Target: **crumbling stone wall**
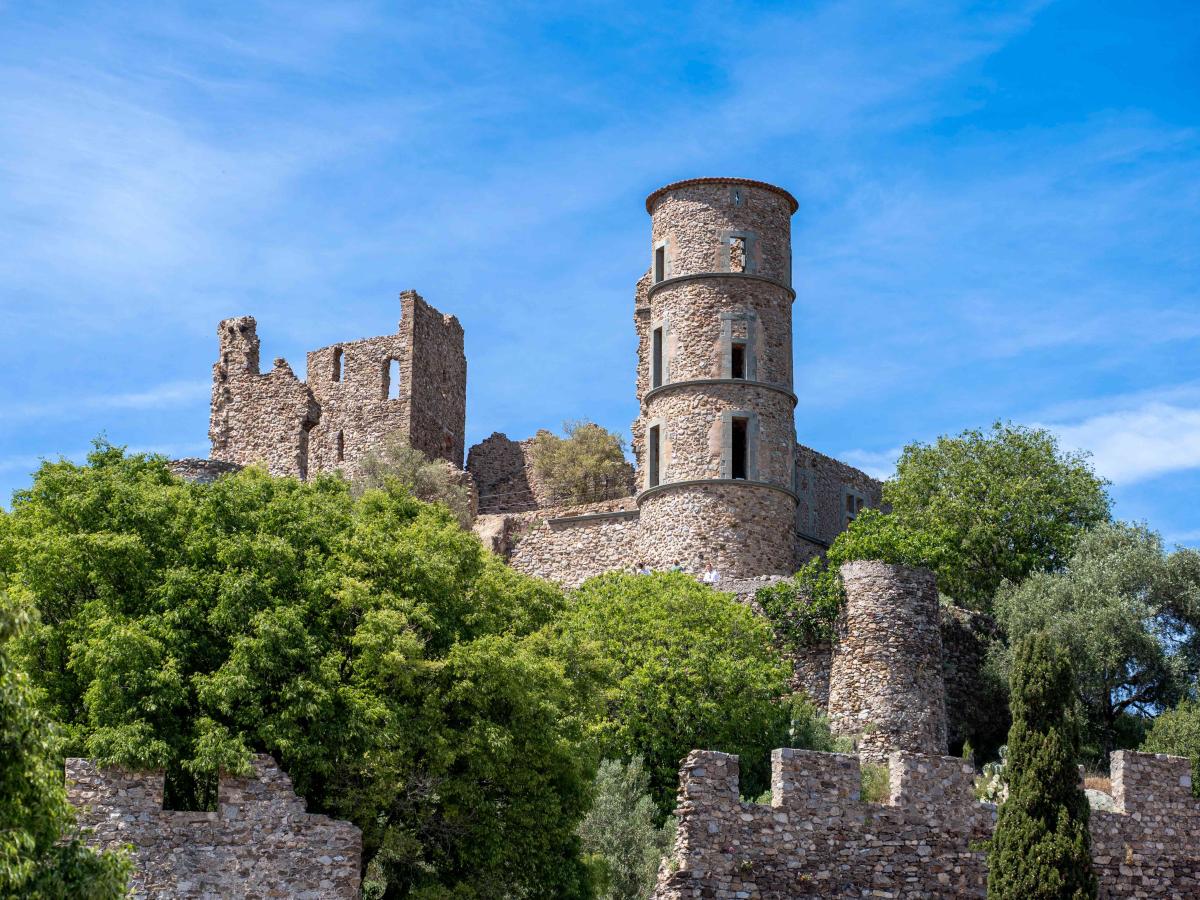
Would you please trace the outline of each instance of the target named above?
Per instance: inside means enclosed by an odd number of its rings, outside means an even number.
[[[241,470],[242,466],[235,464],[222,462],[215,460],[195,458],[185,458],[170,461],[168,467],[172,474],[185,480],[205,484],[211,483],[223,475],[230,474]]]
[[[353,824],[306,812],[303,800],[295,795],[290,781],[269,756],[259,755],[253,761],[255,776],[247,778],[221,778],[217,812],[166,811],[162,807],[163,775],[97,767],[91,759],[66,759],[68,798],[76,810],[81,825],[91,830],[87,843],[106,850],[132,844],[135,873],[131,882],[135,897],[284,897],[310,900],[358,897],[361,859],[361,833]]]
[[[479,493],[480,514],[516,513],[553,505],[549,493],[536,477],[529,453],[532,438],[521,441],[514,441],[498,431],[470,448],[467,458],[467,470],[473,477]]]
[[[947,736],[939,610],[935,576],[930,571],[874,561],[854,561],[843,564],[840,570],[847,600],[839,619],[833,655],[829,693],[829,720],[833,733],[856,737],[859,752],[864,758],[880,760],[895,750],[937,755],[946,752]]]
[[[331,345],[308,354],[308,384],[297,378],[285,360],[277,358],[273,371],[265,375],[259,373],[259,341],[252,316],[223,320],[218,327],[220,358],[215,365],[210,425],[211,459],[241,465],[264,463],[273,475],[305,478],[318,472],[339,470],[353,478],[360,460],[392,433],[429,455],[461,466],[464,452],[466,369],[462,327],[455,318],[432,309],[414,290],[401,293],[401,321],[396,334]],[[392,361],[397,363],[399,376],[392,375]]]
[[[679,829],[673,856],[663,865],[653,900],[757,898],[761,900],[804,900],[829,897],[978,898],[986,897],[986,855],[978,846],[994,830],[995,809],[973,799],[973,769],[960,759],[896,752],[889,757],[890,796],[886,804],[862,803],[860,764],[855,756],[783,749],[772,754],[772,797],[768,805],[740,801],[739,757],[710,751],[692,751],[682,763],[678,807]],[[1188,759],[1121,751],[1111,755],[1115,812],[1092,812],[1093,863],[1103,898],[1195,898],[1200,881],[1200,805],[1191,797]]]

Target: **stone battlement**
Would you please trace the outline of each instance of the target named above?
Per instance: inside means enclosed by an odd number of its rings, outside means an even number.
[[[132,844],[135,869],[132,884],[135,897],[285,896],[295,898],[357,898],[361,859],[361,831],[348,822],[305,812],[305,802],[294,793],[290,780],[268,755],[258,755],[253,759],[254,777],[221,777],[216,812],[163,810],[163,773],[130,772],[119,768],[99,768],[91,759],[67,758],[65,765],[68,796],[83,827],[91,830],[87,843],[106,850]]]
[[[860,801],[861,765],[855,756],[783,749],[772,754],[772,787],[769,805],[741,801],[738,757],[711,751],[692,751],[683,763],[679,793],[679,830],[674,854],[663,866],[654,900],[835,897],[952,898],[986,897],[986,857],[979,845],[994,829],[995,808],[973,799],[974,770],[960,759],[898,752],[890,756],[890,797],[884,805]],[[1188,759],[1123,751],[1111,755],[1115,813],[1093,812],[1091,818],[1094,866],[1101,884],[1101,897],[1195,897],[1200,889],[1200,804],[1191,795]]]

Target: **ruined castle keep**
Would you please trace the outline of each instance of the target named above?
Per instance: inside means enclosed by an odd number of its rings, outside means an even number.
[[[259,344],[254,317],[227,318],[218,325],[219,359],[214,366],[210,427],[211,461],[244,465],[263,463],[273,475],[307,478],[311,474],[339,471],[353,477],[360,459],[392,436],[400,437],[430,456],[461,465],[464,448],[466,369],[462,327],[457,320],[432,308],[414,290],[401,293],[401,317],[398,333],[335,344],[307,353],[307,381],[299,380],[285,359],[276,359],[270,373],[260,373]]]

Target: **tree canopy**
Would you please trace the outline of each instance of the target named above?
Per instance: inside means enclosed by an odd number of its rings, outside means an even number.
[[[353,483],[353,490],[357,495],[368,489],[385,489],[390,478],[394,479],[402,489],[417,499],[430,503],[442,503],[449,509],[463,528],[470,528],[473,518],[471,490],[467,480],[454,466],[443,460],[432,460],[419,450],[412,447],[404,437],[393,435],[381,447],[366,454],[360,465],[360,473]]]
[[[355,500],[346,482],[327,476],[305,484],[250,469],[203,486],[172,478],[163,461],[100,444],[85,465],[45,463],[0,522],[0,575],[16,600],[38,619],[18,645],[47,712],[64,725],[67,751],[129,766],[166,768],[169,802],[178,809],[209,805],[216,771],[245,772],[250,753],[264,750],[278,759],[312,809],[352,820],[364,830],[367,896],[478,897],[587,895],[587,875],[574,830],[586,809],[594,763],[576,726],[578,698],[561,665],[531,649],[528,636],[550,620],[564,602],[556,587],[511,572],[442,508],[414,500],[394,481]]]
[[[1061,571],[1033,573],[1020,584],[1003,587],[996,599],[996,615],[1014,645],[1030,633],[1044,631],[1069,650],[1077,676],[1077,693],[1085,713],[1089,755],[1103,759],[1118,746],[1137,746],[1137,734],[1122,734],[1143,719],[1180,700],[1196,672],[1196,625],[1200,611],[1200,552],[1184,549],[1166,555],[1160,536],[1141,525],[1104,524],[1082,535]]]
[[[988,612],[995,592],[1006,581],[1015,583],[1034,572],[1055,570],[1065,563],[1082,531],[1109,520],[1110,505],[1105,482],[1092,471],[1086,454],[1061,451],[1050,431],[996,422],[989,431],[967,430],[954,437],[941,436],[932,444],[913,443],[902,450],[895,476],[884,484],[884,498],[898,524],[941,544],[936,563],[939,589],[961,605]]]
[[[790,667],[773,648],[770,626],[731,595],[718,592],[680,572],[648,575],[607,574],[588,580],[575,592],[563,617],[546,634],[552,652],[577,679],[590,685],[598,701],[587,718],[587,735],[604,757],[627,760],[638,754],[644,757],[653,795],[663,815],[674,806],[680,760],[695,747],[740,754],[744,791],[752,797],[768,782],[769,754],[773,748],[787,745],[792,706],[787,700]]]
[[[36,708],[27,676],[16,667],[10,651],[12,640],[24,626],[27,616],[0,593],[0,897],[21,897],[30,900],[117,900],[124,896],[129,867],[127,860],[117,855],[96,853],[83,844],[62,783],[62,771],[50,726]]]

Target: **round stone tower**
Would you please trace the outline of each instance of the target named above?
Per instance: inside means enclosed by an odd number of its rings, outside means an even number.
[[[798,205],[789,192],[762,182],[724,178],[702,178],[673,183],[651,194],[645,203],[652,218],[652,268],[638,287],[640,417],[633,430],[641,477],[638,494],[640,557],[654,568],[667,568],[677,559],[694,571],[710,561],[726,578],[791,573],[795,567],[795,523],[797,500],[794,488],[795,431],[792,368],[790,220]]]
[[[947,732],[939,609],[935,575],[931,571],[873,561],[854,561],[843,564],[840,570],[846,593],[846,608],[840,620],[831,668],[828,712],[833,733],[857,738],[860,757],[884,762],[892,751],[898,750],[935,755],[947,753]]]

